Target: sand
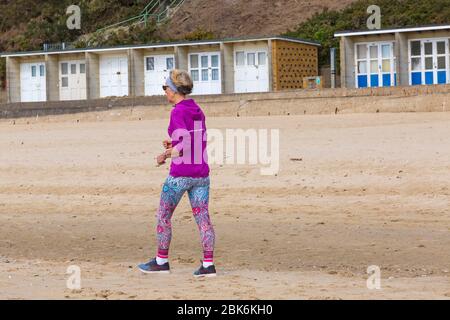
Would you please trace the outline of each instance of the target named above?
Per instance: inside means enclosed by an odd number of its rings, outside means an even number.
[[[153,164],[167,129],[166,108],[156,117],[149,117],[143,108],[132,117],[122,110],[102,113],[0,121],[0,299],[360,299],[450,299],[450,113],[364,114],[272,117],[208,118],[208,128],[269,128],[280,129],[281,147],[281,167],[278,176],[261,176],[259,166],[243,165],[212,165],[211,215],[217,232],[216,263],[220,274],[216,279],[196,280],[191,276],[202,258],[199,237],[186,196],[175,213],[173,244],[171,250],[172,275],[143,276],[135,269],[136,265],[151,258],[155,252],[155,217],[161,186],[168,172],[168,165],[158,168]],[[81,267],[81,290],[67,290],[67,269],[71,264]],[[370,264],[381,267],[381,290],[369,290],[366,285]]]

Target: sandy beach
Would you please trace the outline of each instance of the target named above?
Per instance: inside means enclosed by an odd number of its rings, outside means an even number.
[[[398,113],[249,117],[208,117],[208,129],[280,129],[280,172],[275,176],[262,176],[258,165],[212,165],[211,215],[217,234],[216,264],[220,275],[214,279],[198,280],[191,277],[202,256],[199,236],[186,195],[175,213],[171,261],[173,273],[167,276],[142,276],[136,268],[136,264],[146,261],[155,255],[155,216],[162,184],[168,173],[168,165],[157,168],[153,159],[161,150],[161,141],[167,138],[168,109],[152,110],[137,108],[131,113],[126,110],[113,110],[108,112],[0,121],[0,299],[418,299],[450,299],[450,113]],[[81,290],[68,290],[66,269],[72,265],[81,267]],[[367,289],[367,268],[373,264],[381,268],[381,290]]]

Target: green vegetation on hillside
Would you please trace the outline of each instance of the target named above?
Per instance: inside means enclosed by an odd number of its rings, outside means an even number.
[[[41,49],[43,43],[49,43],[72,42],[78,39],[82,35],[91,33],[100,28],[116,22],[127,17],[139,14],[148,2],[148,0],[80,0],[76,1],[70,0],[42,0],[38,1],[22,0],[9,0],[0,4],[0,32],[11,32],[11,36],[5,39],[1,37],[0,46],[0,51],[13,51],[34,50]],[[81,30],[69,30],[66,26],[67,17],[66,10],[72,4],[80,5],[82,15],[82,19]],[[16,28],[20,31],[15,35],[14,28]]]
[[[157,26],[151,22],[146,25],[138,25],[99,33],[95,32],[101,28],[140,14],[144,7],[148,4],[150,0],[42,0],[38,1],[30,0],[0,0],[0,51],[23,51],[42,50],[44,43],[71,43],[76,47],[126,45],[165,41],[169,41],[172,39],[161,39],[157,34]],[[80,6],[82,14],[81,30],[69,30],[66,26],[67,19],[66,10],[72,4]],[[185,36],[187,40],[214,39],[214,34],[199,28]],[[0,60],[0,80],[3,86],[5,77],[5,59]]]
[[[114,23],[130,16],[139,14],[148,2],[148,0],[43,0],[36,1],[31,0],[5,0],[0,2],[0,51],[22,51],[41,50],[44,43],[59,43],[63,42],[70,43],[75,42],[76,47],[85,44],[82,40],[78,40],[83,35],[92,33],[100,28]],[[103,37],[95,34],[94,43],[98,45],[145,42],[153,40],[154,28],[150,26],[137,29],[133,29],[129,32],[120,31],[108,37]],[[67,19],[66,10],[72,4],[80,5],[82,15],[81,30],[69,30],[66,26]],[[5,71],[5,59],[0,60],[0,82],[4,87]]]
[[[352,30],[363,30],[367,29],[366,23],[369,16],[366,10],[371,5],[377,5],[381,7],[382,21],[382,28],[413,26],[433,24],[441,24],[450,23],[450,0],[359,0],[340,11],[327,10],[315,15],[304,23],[300,24],[296,30],[290,31],[285,34],[290,36],[318,41],[322,44],[322,48],[320,56],[320,65],[329,65],[329,52],[332,47],[339,48],[339,39],[334,38],[335,31]]]

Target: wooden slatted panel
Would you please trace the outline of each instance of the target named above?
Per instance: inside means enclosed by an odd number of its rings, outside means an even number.
[[[306,77],[318,76],[318,46],[289,42],[280,40],[274,40],[272,50],[273,62],[273,87],[275,91],[294,89],[299,89],[303,88],[303,78]]]

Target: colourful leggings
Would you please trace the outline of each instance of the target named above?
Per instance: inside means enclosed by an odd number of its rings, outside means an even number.
[[[160,207],[157,214],[158,222],[157,230],[158,248],[158,256],[162,258],[168,257],[168,252],[172,236],[172,229],[171,220],[176,207],[187,190],[193,213],[201,235],[201,239],[205,256],[205,260],[212,260],[215,242],[215,233],[210,219],[208,206],[209,202],[210,178],[190,178],[184,177],[176,178],[169,176],[163,185],[163,189],[161,194]]]

